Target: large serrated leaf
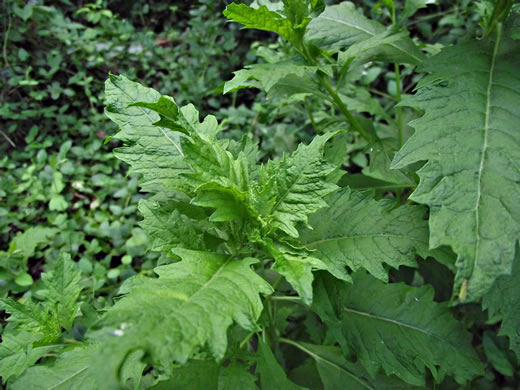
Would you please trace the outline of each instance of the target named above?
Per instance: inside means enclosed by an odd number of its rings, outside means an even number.
[[[458,256],[454,294],[458,295],[459,301],[475,301],[487,292],[497,277],[511,272],[516,242],[520,236],[520,206],[517,195],[520,191],[520,134],[517,129],[520,118],[520,79],[517,72],[520,67],[520,42],[510,39],[508,30],[499,30],[497,34],[481,41],[473,41],[446,48],[427,62],[426,69],[432,73],[416,94],[403,103],[424,110],[424,116],[410,123],[417,131],[394,157],[393,168],[401,168],[418,161],[429,161],[417,172],[422,180],[410,199],[430,206],[430,246],[450,245]]]
[[[82,290],[81,281],[81,274],[68,254],[60,254],[59,258],[54,262],[52,271],[47,273],[42,274],[41,278],[46,288],[40,291],[41,296],[45,297],[45,304],[51,309],[56,311],[57,318],[61,326],[67,330],[70,331],[78,310],[78,306],[76,302]]]
[[[337,133],[331,133],[321,136],[316,136],[309,145],[300,145],[296,151],[289,156],[285,156],[278,162],[269,162],[265,171],[269,185],[272,185],[272,191],[274,202],[269,212],[273,219],[273,226],[282,230],[293,237],[298,237],[299,233],[296,228],[296,224],[301,223],[307,224],[307,216],[328,205],[322,198],[338,189],[336,185],[327,181],[327,177],[336,167],[329,164],[323,159],[323,148],[326,142]]]
[[[144,191],[152,191],[159,188],[178,187],[174,182],[179,172],[185,168],[181,158],[182,154],[179,139],[179,135],[165,128],[152,125],[160,120],[160,115],[144,107],[127,107],[131,104],[143,101],[157,101],[161,95],[153,89],[143,87],[139,83],[133,82],[122,76],[111,75],[105,85],[106,103],[105,114],[120,127],[120,131],[113,137],[123,141],[126,145],[115,150],[116,156],[132,166],[131,171],[143,175],[140,184]]]
[[[433,303],[434,290],[428,286],[416,288],[401,284],[385,284],[362,272],[358,272],[354,277],[354,285],[325,275],[319,280],[314,305],[322,320],[328,324],[334,336],[351,359],[358,360],[373,378],[381,368],[388,375],[395,375],[414,386],[424,386],[426,367],[432,372],[434,378],[439,382],[447,375],[452,375],[460,384],[482,373],[482,365],[471,344],[471,335],[464,330],[461,324],[454,319],[446,303]]]
[[[343,64],[352,59],[358,65],[377,60],[408,63],[417,65],[422,62],[423,56],[420,50],[408,36],[406,32],[401,32],[388,29],[378,22],[367,18],[357,9],[353,3],[347,1],[339,4],[327,7],[321,15],[311,21],[308,26],[308,39],[324,49],[336,51],[343,50],[348,48],[347,52],[340,52],[339,62]]]
[[[348,189],[344,189],[328,198],[329,208],[322,210],[310,217],[310,224],[314,230],[304,230],[301,234],[302,244],[314,251],[312,255],[321,259],[335,277],[345,280],[351,280],[346,270],[347,266],[354,271],[363,267],[380,280],[387,281],[389,276],[383,264],[397,268],[401,265],[416,266],[415,254],[419,253],[425,258],[428,253],[428,230],[427,221],[422,220],[426,210],[422,207],[405,205],[392,210],[393,201],[389,200],[374,201],[372,192],[352,192]]]
[[[45,390],[96,390],[100,388],[96,385],[95,376],[91,375],[88,371],[97,352],[95,348],[78,348],[61,354],[53,365],[40,365],[29,368],[21,377],[12,384],[9,388],[13,390],[30,390],[34,389]]]
[[[183,364],[198,350],[207,346],[216,360],[223,357],[227,347],[227,329],[234,321],[246,329],[254,329],[257,320],[263,308],[259,294],[270,294],[272,290],[269,284],[255,273],[249,266],[257,260],[251,258],[240,260],[234,259],[229,256],[178,248],[172,251],[181,258],[181,262],[156,268],[159,279],[138,279],[130,285],[128,294],[118,301],[108,313],[106,324],[114,326],[115,330],[103,337],[103,353],[108,357],[92,367],[92,372],[105,378],[106,388],[117,388],[118,379],[113,376],[129,351],[141,349],[147,352],[152,360],[168,368],[173,360]]]

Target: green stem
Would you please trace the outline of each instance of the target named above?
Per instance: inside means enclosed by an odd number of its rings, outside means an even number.
[[[311,107],[309,103],[309,99],[307,98],[305,98],[304,103],[305,107],[310,119],[311,123],[316,134],[320,134],[322,132],[320,131],[319,131],[318,127],[314,119]]]
[[[402,112],[402,108],[398,105],[396,108],[397,116],[396,120],[397,120],[399,146],[400,149],[403,144],[403,127]],[[402,101],[401,94],[401,82],[399,64],[394,62],[395,77],[396,85],[396,95],[397,105]]]
[[[258,331],[256,329],[255,331],[251,331],[241,342],[239,345],[239,348],[242,349],[250,340]]]
[[[372,138],[370,134],[364,129],[358,121],[351,113],[341,99],[336,91],[331,84],[323,74],[318,71],[317,73],[318,79],[321,84],[327,91],[335,104],[340,110],[346,118],[349,123],[363,136],[368,142],[372,142]],[[302,49],[300,52],[311,62],[316,66],[320,66],[319,65],[309,52],[308,47],[304,44],[302,44]]]
[[[368,142],[372,142],[372,138],[370,134],[364,129],[358,121],[351,113],[341,99],[335,90],[326,78],[322,74],[318,74],[318,78],[323,87],[325,88],[333,100],[336,105],[346,118],[349,123],[353,126],[355,130],[359,132],[363,138],[365,138]]]

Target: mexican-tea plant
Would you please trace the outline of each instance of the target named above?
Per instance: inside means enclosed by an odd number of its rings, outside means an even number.
[[[250,87],[261,88],[275,99],[291,98],[293,103],[307,105],[312,126],[317,134],[311,142],[264,164],[258,163],[258,143],[248,134],[238,141],[219,136],[222,128],[212,115],[201,120],[193,105],[179,107],[173,99],[120,76],[111,75],[106,84],[106,113],[121,129],[114,137],[125,144],[115,154],[141,176],[141,190],[150,194],[139,205],[152,250],[163,252],[163,264],[155,269],[156,277],[136,275],[120,286],[120,297],[102,318],[94,316],[85,338],[68,343],[81,289],[73,263],[65,257],[55,262],[55,270],[44,278],[43,305],[4,300],[1,306],[12,315],[1,353],[12,365],[0,364],[1,373],[12,389],[46,388],[89,389],[145,388],[164,389],[299,389],[479,388],[497,383],[484,377],[487,364],[514,384],[519,335],[518,241],[520,212],[514,198],[519,182],[519,137],[516,132],[519,109],[519,17],[511,10],[511,2],[499,2],[488,18],[483,38],[444,48],[429,58],[401,27],[427,2],[407,1],[400,15],[391,1],[385,1],[393,22],[390,28],[367,18],[350,1],[326,8],[321,1],[287,0],[254,8],[243,4],[230,4],[224,14],[245,26],[274,32],[294,46],[294,57],[252,66],[237,72],[224,91]],[[396,107],[390,111],[357,82],[373,61],[387,61],[394,65]],[[344,170],[351,150],[364,150],[370,158],[354,182]],[[400,74],[416,66],[425,74],[414,95],[405,95]],[[485,324],[477,304],[488,310],[490,324],[502,321],[499,334],[508,336],[511,355],[492,327]],[[452,300],[442,299],[443,275],[455,273]],[[418,110],[412,137],[403,122],[409,106]],[[330,119],[314,117],[313,107],[330,112]],[[468,329],[478,326],[482,335],[478,343]]]

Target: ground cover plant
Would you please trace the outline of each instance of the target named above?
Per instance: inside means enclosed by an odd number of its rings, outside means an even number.
[[[257,62],[237,71],[221,89],[238,99],[244,91],[261,90],[269,101],[254,116],[299,112],[298,128],[283,154],[257,125],[226,131],[229,121],[208,115],[202,118],[193,104],[178,104],[173,98],[121,75],[111,74],[105,84],[105,113],[119,128],[112,138],[121,142],[114,155],[128,165],[144,195],[138,206],[150,251],[161,254],[156,268],[125,278],[118,291],[100,311],[89,298],[79,265],[65,251],[48,262],[38,287],[22,294],[15,290],[0,305],[9,315],[0,346],[0,374],[9,388],[126,389],[469,389],[517,388],[520,326],[518,246],[520,211],[516,198],[520,181],[518,119],[520,115],[520,15],[513,1],[480,2],[473,7],[463,2],[447,7],[427,1],[385,1],[357,6],[349,1],[327,6],[319,0],[288,0],[228,5],[223,15],[245,27],[279,34],[279,43],[256,46]],[[4,258],[22,265],[33,249],[28,243],[17,253],[18,243]],[[223,112],[235,116],[248,109],[235,105]],[[433,30],[426,25],[434,18],[441,18]],[[445,25],[465,28],[448,34]],[[41,230],[41,241],[54,232]],[[471,9],[461,16],[458,7]]]

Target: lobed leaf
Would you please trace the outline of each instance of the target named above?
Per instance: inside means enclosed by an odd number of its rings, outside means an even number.
[[[426,69],[432,73],[421,85],[416,95],[405,100],[404,104],[424,110],[424,116],[411,122],[416,131],[395,156],[392,167],[401,168],[419,161],[428,161],[418,172],[421,182],[409,199],[430,206],[430,246],[450,245],[458,256],[454,293],[461,302],[477,300],[485,294],[499,276],[511,273],[516,243],[520,235],[520,206],[515,195],[520,191],[520,135],[517,130],[520,116],[520,79],[517,74],[520,63],[520,43],[511,39],[507,29],[484,40],[469,42],[446,48],[427,62]]]
[[[471,344],[471,337],[453,317],[446,303],[433,303],[433,289],[428,286],[417,288],[400,284],[385,284],[362,272],[354,274],[354,284],[326,277],[320,280],[316,292],[315,307],[322,320],[328,324],[334,336],[350,359],[359,360],[370,376],[375,377],[381,367],[387,375],[395,375],[414,386],[424,386],[426,367],[430,370],[435,380],[440,383],[446,374],[454,376],[457,382],[462,383],[482,373],[483,367]]]
[[[387,264],[397,269],[401,265],[416,267],[415,256],[417,252],[425,258],[428,253],[428,230],[427,221],[423,219],[425,208],[406,205],[393,209],[394,202],[390,200],[375,201],[371,191],[361,192],[353,192],[347,188],[340,191],[328,198],[329,207],[310,217],[310,225],[314,228],[301,231],[301,243],[313,252],[312,255],[319,258],[334,276],[347,281],[352,280],[345,267],[355,271],[363,267],[379,280],[388,281],[388,274],[383,265]]]
[[[222,359],[227,347],[227,328],[234,322],[249,330],[255,329],[255,323],[263,309],[259,294],[270,294],[272,290],[269,284],[255,273],[249,266],[257,260],[249,258],[240,260],[224,255],[177,248],[172,251],[181,258],[181,262],[156,268],[159,279],[142,278],[133,281],[129,287],[129,292],[110,309],[105,324],[115,326],[114,330],[102,337],[102,352],[107,358],[100,361],[92,367],[92,374],[96,372],[104,378],[107,388],[117,388],[118,379],[114,375],[128,352],[140,349],[146,351],[151,360],[168,369],[172,360],[183,364],[198,351],[207,346],[217,360]]]

